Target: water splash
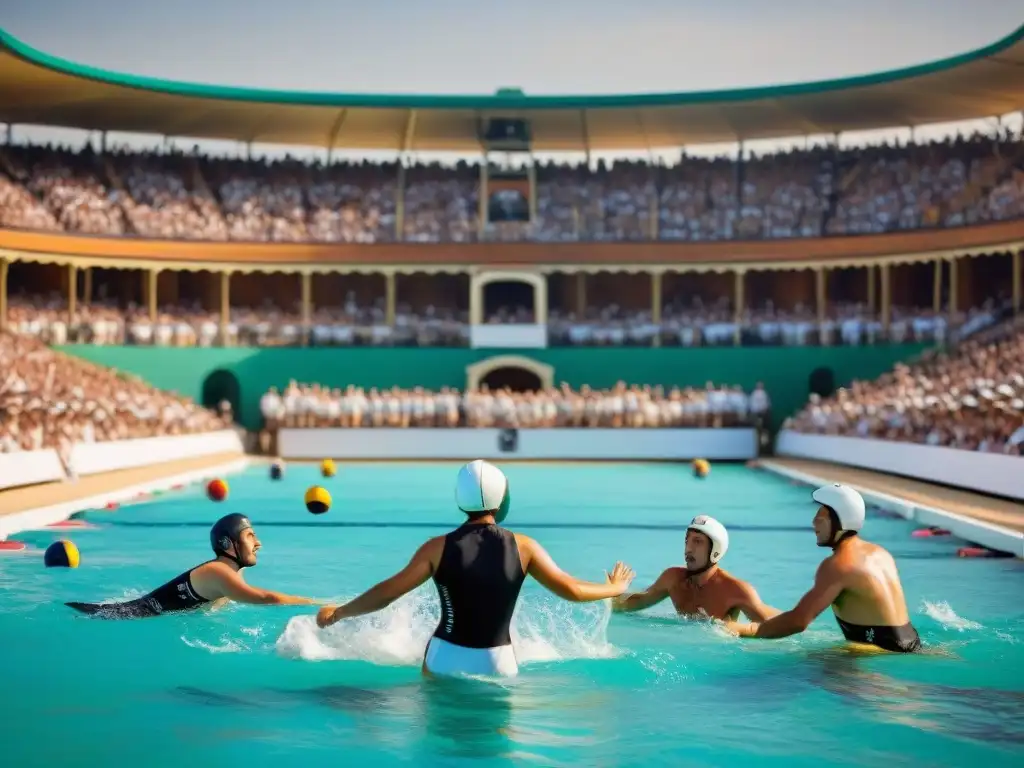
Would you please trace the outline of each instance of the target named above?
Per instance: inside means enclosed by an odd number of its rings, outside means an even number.
[[[340,622],[325,630],[318,629],[312,616],[300,616],[291,618],[276,643],[277,652],[282,656],[313,661],[332,660],[359,660],[389,666],[417,666],[422,662],[424,651],[439,619],[436,594],[427,590],[420,590],[398,601],[384,610],[352,620]],[[619,655],[619,651],[607,641],[607,629],[611,614],[611,606],[603,602],[581,606],[541,599],[522,600],[514,616],[511,631],[513,646],[520,664],[578,659],[610,658]]]
[[[222,635],[219,640],[218,644],[209,643],[182,635],[181,639],[188,647],[205,650],[211,653],[230,653],[246,652],[251,649],[242,642],[227,635]]]
[[[919,609],[922,613],[942,625],[943,629],[950,629],[962,632],[969,630],[978,630],[984,628],[981,624],[959,616],[946,601],[933,603],[924,599]]]

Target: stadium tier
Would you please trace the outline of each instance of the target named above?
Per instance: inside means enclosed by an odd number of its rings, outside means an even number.
[[[855,377],[874,376],[928,347],[956,343],[1020,310],[1024,237],[1024,140],[1008,128],[940,141],[855,148],[821,147],[753,155],[741,141],[812,133],[825,134],[1004,114],[1024,107],[1024,28],[983,50],[896,72],[838,81],[714,93],[603,97],[533,97],[513,90],[486,97],[372,96],[270,92],[175,83],[96,70],[46,56],[0,31],[0,116],[16,136],[22,122],[100,131],[100,138],[80,150],[9,142],[0,148],[0,322],[5,330],[138,375],[215,407],[226,400],[246,426],[259,425],[259,397],[293,379],[327,389],[500,389],[611,388],[618,382],[664,389],[713,386],[752,388],[763,380],[779,417],[799,409],[809,389],[824,395]],[[193,151],[142,152],[107,146],[108,129],[175,135],[184,113],[189,137],[314,146],[328,150],[320,160],[224,159]],[[676,164],[535,162],[534,151],[676,147],[710,141],[740,142],[735,158],[705,159],[681,153]],[[333,150],[394,149],[395,163],[336,162]],[[453,165],[417,163],[415,151],[476,152]]]

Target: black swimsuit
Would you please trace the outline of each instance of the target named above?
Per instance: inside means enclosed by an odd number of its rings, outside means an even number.
[[[210,602],[195,591],[190,577],[194,567],[142,597],[129,601],[103,604],[76,602],[67,602],[66,605],[81,612],[103,618],[134,618],[158,616],[164,613],[186,611]]]
[[[441,601],[441,619],[433,636],[456,645],[471,648],[494,648],[511,644],[510,623],[525,576],[514,534],[496,525],[467,523],[447,535],[439,566],[433,577]]]
[[[841,619],[837,615],[837,621],[844,636],[848,641],[874,645],[884,650],[903,653],[912,653],[921,650],[921,642],[917,632],[911,623],[900,626],[867,626],[852,624]]]

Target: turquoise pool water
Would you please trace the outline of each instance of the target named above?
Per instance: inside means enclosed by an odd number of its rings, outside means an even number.
[[[911,524],[874,514],[865,532],[897,557],[915,623],[933,655],[855,657],[843,652],[834,619],[824,614],[803,636],[778,642],[739,641],[707,624],[677,620],[667,602],[647,614],[610,616],[605,604],[569,607],[528,581],[513,626],[522,675],[511,683],[423,682],[418,671],[423,649],[439,613],[430,583],[380,614],[317,631],[310,608],[242,607],[133,621],[98,621],[73,614],[61,602],[135,596],[208,557],[208,525],[229,510],[250,514],[264,546],[248,580],[262,586],[341,601],[402,567],[420,541],[460,522],[452,501],[456,464],[363,464],[341,468],[336,478],[322,482],[314,467],[291,466],[284,482],[270,482],[262,466],[232,477],[229,501],[213,505],[195,487],[114,512],[89,512],[97,530],[69,532],[83,554],[78,570],[43,569],[40,553],[0,557],[0,647],[3,665],[0,764],[13,766],[186,765],[441,765],[672,766],[805,765],[945,766],[1018,764],[1024,737],[1024,568],[1018,560],[957,560],[954,539],[910,539]],[[619,558],[635,566],[641,588],[681,557],[685,523],[698,511],[718,516],[732,531],[725,567],[754,584],[768,603],[789,609],[809,585],[823,552],[814,546],[808,488],[739,466],[716,466],[709,480],[699,482],[677,464],[508,464],[514,502],[508,524],[538,538],[566,571],[595,580]],[[301,505],[304,488],[321,481],[335,496],[331,512],[314,518]],[[39,531],[19,536],[40,550],[61,534]]]

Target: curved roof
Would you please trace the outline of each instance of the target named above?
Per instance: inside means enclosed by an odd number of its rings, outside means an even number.
[[[512,89],[485,96],[385,95],[289,91],[203,85],[118,73],[75,63],[41,52],[0,30],[0,121],[179,136],[356,149],[389,149],[415,151],[479,151],[481,121],[494,117],[520,117],[530,120],[533,149],[543,151],[615,150],[665,147],[912,126],[1005,114],[1024,108],[1024,25],[985,48],[921,65],[864,76],[778,86],[697,92],[593,96],[529,96]]]

